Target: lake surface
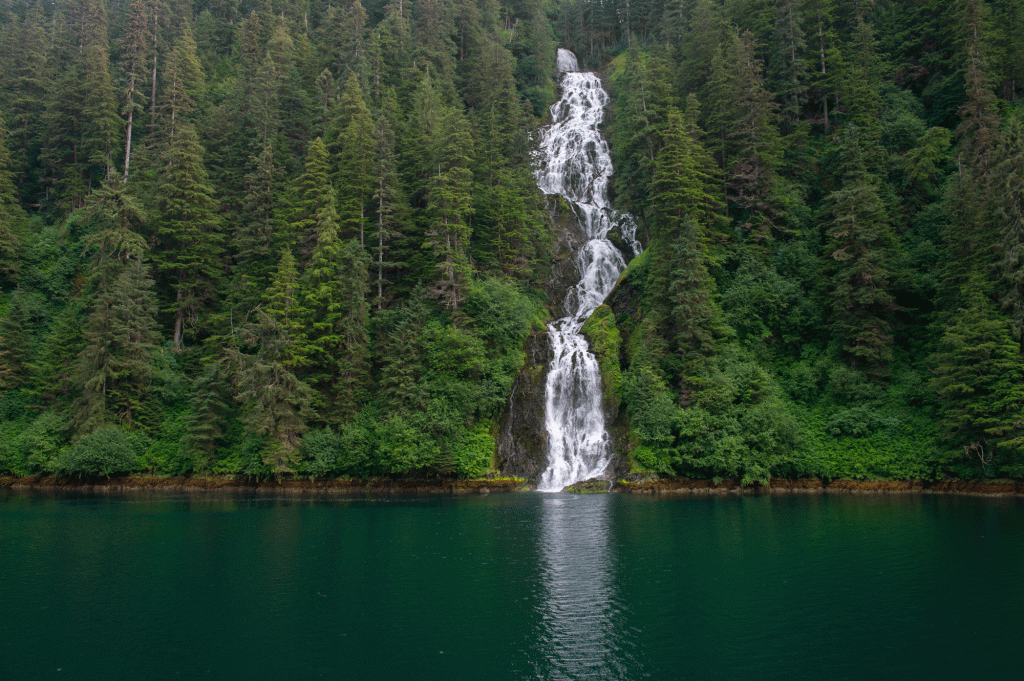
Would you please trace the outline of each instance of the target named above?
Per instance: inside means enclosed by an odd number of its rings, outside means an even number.
[[[904,679],[1024,679],[1020,643],[1024,625],[1024,504],[1021,500],[936,496],[774,496],[655,498],[620,495],[498,494],[484,497],[370,500],[268,498],[256,496],[43,496],[0,492],[0,680],[55,679]]]

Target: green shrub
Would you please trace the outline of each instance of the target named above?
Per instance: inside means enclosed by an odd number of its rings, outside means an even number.
[[[53,470],[56,464],[56,458],[66,441],[64,437],[65,420],[54,411],[47,411],[38,415],[15,439],[10,449],[10,457],[13,472],[19,475],[31,475]]]
[[[490,434],[486,423],[479,423],[462,438],[453,449],[455,468],[455,472],[459,477],[466,478],[480,477],[491,467],[495,448],[495,439]]]
[[[72,475],[101,475],[108,476],[129,473],[139,468],[139,458],[136,450],[144,444],[138,437],[129,438],[123,430],[113,426],[106,426],[84,436],[72,445],[64,449],[57,458],[55,469],[58,473]]]
[[[869,404],[863,404],[841,410],[832,416],[826,423],[826,430],[833,436],[847,435],[855,437],[861,437],[878,432],[887,432],[894,435],[898,433],[900,425],[898,418],[881,414]]]

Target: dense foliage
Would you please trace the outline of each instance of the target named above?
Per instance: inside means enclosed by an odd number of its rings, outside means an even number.
[[[508,400],[526,336],[545,318],[542,284],[550,271],[550,226],[532,175],[532,133],[556,95],[555,45],[576,50],[582,66],[605,71],[614,103],[607,122],[615,160],[614,202],[638,217],[647,247],[587,327],[602,364],[609,400],[621,410],[636,470],[756,481],[775,475],[879,477],[1024,476],[1024,100],[1024,1],[1004,0],[837,2],[833,0],[562,0],[298,1],[57,0],[0,4],[0,473],[110,474],[139,470],[165,474],[482,475],[492,465],[494,423]]]
[[[4,3],[0,10],[0,269],[2,280],[0,473],[106,474],[147,471],[165,474],[482,475],[492,466],[494,421],[507,400],[528,333],[544,319],[542,292],[550,239],[540,194],[533,181],[531,131],[554,94],[552,29],[543,8],[529,2],[506,8],[494,3],[270,3],[70,0],[56,3]]]
[[[606,5],[583,1],[564,3],[559,16],[564,39],[595,65],[607,65],[616,105],[612,133],[618,206],[643,218],[651,243],[612,296],[614,340],[622,348],[612,369],[631,430],[636,468],[698,476],[737,476],[749,482],[777,475],[890,478],[1024,475],[1024,402],[1020,291],[1024,173],[1020,128],[1024,113],[1020,77],[1024,69],[1024,4],[1016,0],[961,0],[955,3],[892,1],[841,3],[828,0],[756,0],[720,3],[697,0],[680,4]]]

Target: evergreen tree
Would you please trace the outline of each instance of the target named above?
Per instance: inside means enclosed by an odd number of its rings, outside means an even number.
[[[394,241],[401,237],[403,224],[407,219],[407,205],[398,175],[392,119],[386,106],[385,111],[378,118],[375,157],[375,166],[377,170],[376,185],[373,198],[376,216],[372,238],[374,246],[374,263],[376,287],[376,307],[381,310],[389,298],[385,293],[386,280],[385,271],[397,269],[402,263],[396,260],[392,255]]]
[[[19,233],[21,224],[24,216],[16,196],[10,168],[10,163],[7,147],[7,133],[1,118],[0,121],[0,274],[10,277],[18,271],[18,251],[21,240]]]
[[[120,420],[129,426],[136,421],[152,371],[152,365],[143,359],[156,341],[154,316],[156,312],[151,281],[141,256],[146,245],[135,229],[144,220],[135,200],[119,183],[109,182],[93,196],[91,208],[101,227],[88,237],[87,242],[93,250],[90,274],[93,293],[89,313],[84,324],[85,347],[77,357],[74,382],[82,391],[75,405],[74,424],[79,434],[84,435],[104,425]]]
[[[984,464],[994,461],[1003,466],[1015,465],[1019,471],[1024,451],[1024,427],[1021,423],[1021,414],[1024,409],[1024,365],[1021,361],[1018,344],[1012,339],[1007,321],[994,307],[982,292],[977,278],[973,278],[962,295],[965,303],[952,318],[939,341],[939,348],[932,358],[936,377],[931,381],[942,402],[942,424],[952,445],[961,449],[965,458],[980,457],[986,474],[993,474],[995,469]]]
[[[144,81],[145,75],[145,62],[148,51],[149,32],[147,28],[148,18],[144,0],[132,0],[128,10],[128,24],[126,33],[122,40],[122,67],[126,82],[123,97],[124,104],[122,112],[125,118],[125,148],[123,168],[123,182],[127,185],[130,169],[135,118],[141,118],[145,105]]]
[[[1020,121],[1016,118],[1010,118],[1001,137],[1001,143],[995,154],[991,176],[991,188],[988,193],[993,198],[994,218],[1000,234],[1002,259],[1001,265],[1007,288],[1002,299],[1009,312],[1011,327],[1018,340],[1024,338],[1024,135]]]
[[[332,126],[335,132],[332,146],[337,172],[335,176],[341,231],[343,238],[357,237],[361,245],[365,243],[366,209],[372,195],[377,174],[374,165],[375,147],[374,120],[364,100],[362,89],[355,74],[350,74],[342,94]]]
[[[227,421],[231,408],[231,393],[230,378],[227,374],[228,368],[223,361],[218,361],[209,367],[195,379],[191,393],[189,414],[186,418],[188,429],[185,442],[190,455],[192,469],[197,472],[209,471],[216,461],[218,448],[223,445],[227,429]]]
[[[290,354],[292,342],[284,328],[264,311],[257,308],[255,321],[247,323],[240,328],[237,335],[242,346],[227,349],[226,358],[231,363],[234,376],[234,398],[242,407],[241,418],[246,427],[246,434],[265,438],[263,448],[263,463],[276,473],[290,472],[297,459],[299,443],[309,421],[316,416],[312,408],[314,394],[310,387],[298,378],[284,363]],[[243,353],[243,348],[252,350]]]
[[[807,75],[805,55],[806,45],[801,4],[800,0],[778,0],[776,7],[776,20],[774,30],[774,53],[771,63],[772,71],[778,84],[777,92],[782,102],[781,113],[790,124],[800,120],[803,106],[806,102]]]
[[[841,186],[826,197],[828,233],[831,238],[831,257],[835,264],[832,277],[831,298],[833,314],[832,328],[855,369],[860,367],[876,374],[883,374],[892,355],[892,331],[890,318],[896,307],[890,290],[891,284],[890,260],[892,256],[893,238],[888,212],[882,200],[876,177],[867,171],[859,128],[849,123],[840,141],[842,162]]]
[[[41,134],[50,84],[46,68],[47,64],[46,39],[44,28],[45,19],[39,2],[34,2],[29,9],[24,20],[20,23],[9,69],[11,80],[7,110],[11,120],[9,148],[11,155],[10,167],[23,194],[31,194],[34,200],[38,189],[35,185],[40,171],[38,167],[40,150],[43,143]]]
[[[204,166],[204,151],[192,126],[183,120],[179,120],[158,185],[159,199],[155,235],[156,239],[155,258],[160,271],[174,297],[166,304],[173,317],[173,343],[180,348],[185,330],[208,328],[209,320],[204,316],[212,305],[221,271],[221,250],[222,238],[217,203]]]
[[[6,316],[0,322],[0,364],[4,369],[4,388],[18,388],[30,383],[35,372],[32,353],[32,340],[25,305],[23,292],[19,290],[12,296]]]
[[[436,162],[436,170],[432,174],[426,190],[428,224],[424,246],[432,252],[436,270],[432,292],[444,302],[445,306],[457,311],[469,279],[470,269],[467,253],[470,237],[469,219],[472,208],[472,172],[470,168],[473,143],[468,123],[460,110],[454,107],[448,109],[442,118],[432,155]]]
[[[688,105],[688,115],[674,109],[669,109],[667,122],[662,131],[664,144],[656,159],[652,189],[654,194],[653,201],[657,215],[657,235],[668,240],[676,239],[684,230],[699,229],[694,225],[703,225],[702,229],[707,230],[714,220],[714,213],[721,205],[716,189],[718,171],[713,161],[698,139],[699,129],[689,115],[697,109],[696,99],[691,96]],[[706,244],[707,238],[701,237],[698,242]]]

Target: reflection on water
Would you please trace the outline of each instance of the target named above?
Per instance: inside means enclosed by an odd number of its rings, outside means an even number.
[[[541,562],[542,595],[538,602],[541,618],[535,654],[543,656],[533,664],[538,677],[546,679],[609,679],[642,678],[633,651],[633,642],[624,634],[622,604],[616,589],[614,573],[616,557],[610,537],[610,513],[611,495],[578,496],[558,494],[544,497],[542,503],[539,553]]]

